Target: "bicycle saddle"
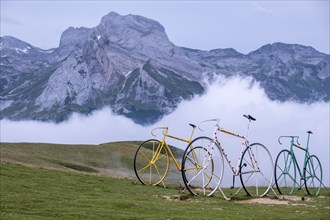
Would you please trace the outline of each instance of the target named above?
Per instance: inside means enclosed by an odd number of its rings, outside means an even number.
[[[192,124],[188,124],[194,128],[196,128],[196,125]]]
[[[245,117],[250,120],[255,121],[256,121],[256,119],[250,115],[242,115]]]

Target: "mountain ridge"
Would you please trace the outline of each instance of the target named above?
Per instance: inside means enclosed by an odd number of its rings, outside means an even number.
[[[247,54],[242,54],[231,48],[206,51],[175,46],[169,39],[163,26],[156,21],[137,15],[129,15],[121,16],[113,11],[101,18],[100,24],[92,28],[66,28],[61,37],[59,47],[47,50],[42,50],[16,38],[7,36],[1,37],[0,44],[1,59],[0,96],[0,119],[23,120],[29,119],[36,120],[61,122],[66,120],[74,112],[88,114],[109,105],[116,114],[124,115],[139,124],[150,124],[155,122],[165,115],[171,113],[182,100],[190,100],[196,95],[204,94],[207,87],[206,81],[211,82],[214,77],[221,76],[229,77],[234,76],[251,77],[259,83],[271,100],[311,103],[318,101],[330,102],[330,90],[329,55],[319,52],[312,47],[295,44],[287,44],[279,42],[265,45]]]

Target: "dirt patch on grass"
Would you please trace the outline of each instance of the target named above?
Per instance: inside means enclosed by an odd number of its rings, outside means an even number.
[[[306,197],[302,196],[304,197],[296,196],[286,196],[288,195],[284,196],[283,195],[279,196],[281,195],[277,196],[280,198],[278,199],[285,200],[298,202],[301,201],[305,201],[309,202],[312,201],[312,198]]]
[[[268,198],[256,198],[254,199],[247,200],[241,201],[235,201],[235,203],[244,204],[260,204],[277,205],[289,205],[289,201],[285,200],[272,199]]]
[[[256,198],[248,200],[240,201],[235,201],[235,203],[244,204],[258,204],[275,205],[305,205],[307,204],[296,203],[299,202],[303,201],[307,202],[312,201],[312,199],[307,197],[291,196],[282,196],[282,195],[277,198],[279,199],[263,198]]]
[[[191,200],[189,196],[174,195],[172,196],[162,196],[162,198],[167,200],[170,201],[189,201]]]

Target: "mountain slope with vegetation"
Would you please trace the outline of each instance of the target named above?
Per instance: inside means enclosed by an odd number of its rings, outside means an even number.
[[[242,54],[231,48],[205,51],[176,46],[169,39],[163,26],[156,21],[137,15],[122,15],[112,12],[102,18],[100,24],[92,28],[76,28],[70,27],[62,34],[58,48],[43,50],[11,36],[5,36],[0,39],[1,66],[0,87],[0,119],[49,121],[62,122],[68,119],[72,113],[76,112],[87,115],[94,111],[109,106],[114,113],[125,116],[142,125],[154,123],[164,116],[174,111],[182,100],[191,100],[194,96],[204,94],[209,83],[218,78],[223,79],[236,76],[252,78],[254,82],[259,83],[271,100],[310,103],[321,101],[330,102],[330,56],[317,51],[312,47],[294,44],[276,43],[266,45],[248,54]]]

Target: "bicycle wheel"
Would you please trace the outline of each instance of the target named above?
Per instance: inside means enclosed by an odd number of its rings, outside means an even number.
[[[318,158],[314,155],[313,155],[309,157],[306,164],[306,168],[304,170],[305,184],[306,190],[309,195],[319,195],[322,182],[322,169],[321,164]]]
[[[182,173],[183,181],[185,185],[189,192],[193,195],[203,195],[210,196],[216,191],[220,184],[222,178],[223,172],[223,162],[222,155],[217,144],[211,139],[207,137],[199,137],[194,140],[189,144],[185,150],[182,160]]]
[[[134,161],[134,167],[135,173],[138,179],[142,184],[151,185],[157,185],[162,182],[167,174],[169,167],[169,156],[167,150],[161,142],[157,140],[152,139],[146,141],[139,146],[135,154]]]
[[[296,183],[296,166],[295,161],[291,153],[287,150],[282,150],[278,155],[276,159],[275,166],[275,181],[276,187],[279,193],[282,194],[292,194],[295,188]]]
[[[261,144],[255,143],[245,149],[244,153],[243,153],[240,165],[240,175],[241,183],[246,193],[250,196],[264,196],[269,190],[272,185],[273,178],[274,174],[274,170],[272,158],[267,148]]]

